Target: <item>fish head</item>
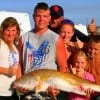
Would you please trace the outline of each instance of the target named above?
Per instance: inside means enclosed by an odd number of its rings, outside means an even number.
[[[37,93],[46,91],[46,89],[47,89],[49,84],[44,80],[44,77],[43,79],[39,73],[38,74],[36,73],[31,72],[31,73],[24,75],[19,79],[16,80],[13,85],[13,88],[20,91],[21,92],[24,92],[19,90],[21,89],[19,89],[19,88],[27,90],[30,92],[34,92]]]
[[[39,82],[34,76],[29,77],[31,76],[22,76],[22,77],[14,82],[13,87],[15,89],[20,91],[20,89],[19,88],[27,90],[30,92],[35,92],[36,87]],[[21,90],[21,92],[22,92],[22,91]]]

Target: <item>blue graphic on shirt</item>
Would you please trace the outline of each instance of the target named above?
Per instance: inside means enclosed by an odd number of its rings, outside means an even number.
[[[32,53],[28,55],[28,59],[32,67],[40,67],[42,63],[46,56],[47,53],[48,55],[49,50],[48,46],[49,47],[48,43],[49,45],[49,41],[46,40],[42,42],[42,43],[37,50],[28,42],[26,42],[27,49],[28,48],[31,52]]]
[[[18,67],[19,58],[18,53],[14,52],[16,51],[11,51],[9,54],[9,59],[8,57],[9,61],[9,66],[13,66]]]

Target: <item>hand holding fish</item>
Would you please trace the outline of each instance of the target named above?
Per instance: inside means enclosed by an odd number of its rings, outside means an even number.
[[[47,94],[54,97],[58,95],[60,92],[60,91],[55,88],[56,87],[51,86],[50,85],[46,91]]]
[[[21,87],[19,87],[14,84],[13,87],[13,88],[18,90],[19,91],[23,93],[28,93],[30,91],[28,89]]]
[[[89,88],[85,90],[85,92],[88,99],[89,97],[89,100],[92,93],[93,95],[94,91],[91,89]]]
[[[52,95],[56,95],[59,94],[59,91],[54,92],[53,90],[57,89],[63,91],[67,92],[71,92],[82,95],[86,95],[86,91],[85,93],[86,90],[87,92],[90,87],[92,91],[93,90],[96,92],[100,92],[100,85],[98,85],[94,83],[87,80],[81,78],[77,76],[70,73],[63,73],[55,70],[45,69],[41,69],[39,70],[33,71],[23,76],[19,79],[14,82],[14,85],[18,87],[25,88],[30,91],[37,92],[35,93],[43,92],[47,92],[45,91],[50,90],[48,92],[52,90],[53,92],[51,93],[55,93]],[[52,88],[54,89],[49,90],[50,87],[50,86],[54,86]],[[78,86],[80,86],[81,84],[82,88]],[[19,88],[15,88],[16,90]],[[56,88],[53,88],[54,87]]]

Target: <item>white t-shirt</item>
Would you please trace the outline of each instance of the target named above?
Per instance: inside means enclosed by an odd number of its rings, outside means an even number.
[[[9,68],[9,66],[13,65],[14,66],[17,68],[18,67],[19,59],[19,54],[15,46],[13,44],[14,50],[15,51],[10,51],[7,45],[4,41],[0,39],[0,67]],[[9,77],[6,75],[0,74],[0,96],[11,96],[13,92],[11,88],[11,86],[13,82],[14,80],[15,82],[16,76]]]

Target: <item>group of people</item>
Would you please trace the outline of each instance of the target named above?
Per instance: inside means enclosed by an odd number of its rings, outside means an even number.
[[[58,5],[56,5],[49,7],[47,3],[41,2],[35,6],[33,14],[34,26],[34,28],[28,32],[20,36],[20,28],[16,19],[12,17],[9,17],[5,19],[2,23],[0,27],[0,81],[1,79],[0,86],[0,100],[18,100],[16,93],[12,87],[13,82],[17,79],[29,72],[40,69],[52,69],[66,73],[70,72],[71,73],[75,74],[78,76],[91,81],[95,82],[96,84],[100,84],[100,79],[99,74],[100,76],[99,65],[100,43],[100,36],[96,35],[96,28],[95,24],[93,20],[92,21],[88,26],[87,28],[90,33],[91,31],[91,35],[89,36],[88,37],[81,33],[80,32],[79,34],[77,29],[75,29],[74,22],[68,19],[64,19],[64,13],[63,8]],[[56,89],[52,86],[51,86],[47,89],[46,93],[53,96],[57,96],[57,100],[64,100],[68,98],[70,98],[67,100],[89,100],[91,96],[89,97],[85,97],[74,94],[66,93],[66,98],[65,96],[60,98],[61,91]],[[100,100],[96,98],[100,95],[96,93],[95,96],[93,96],[92,100]],[[28,90],[20,88],[19,89],[19,90],[26,93]],[[92,90],[90,89],[85,91],[91,94]],[[25,100],[24,96],[22,96],[21,100]]]

